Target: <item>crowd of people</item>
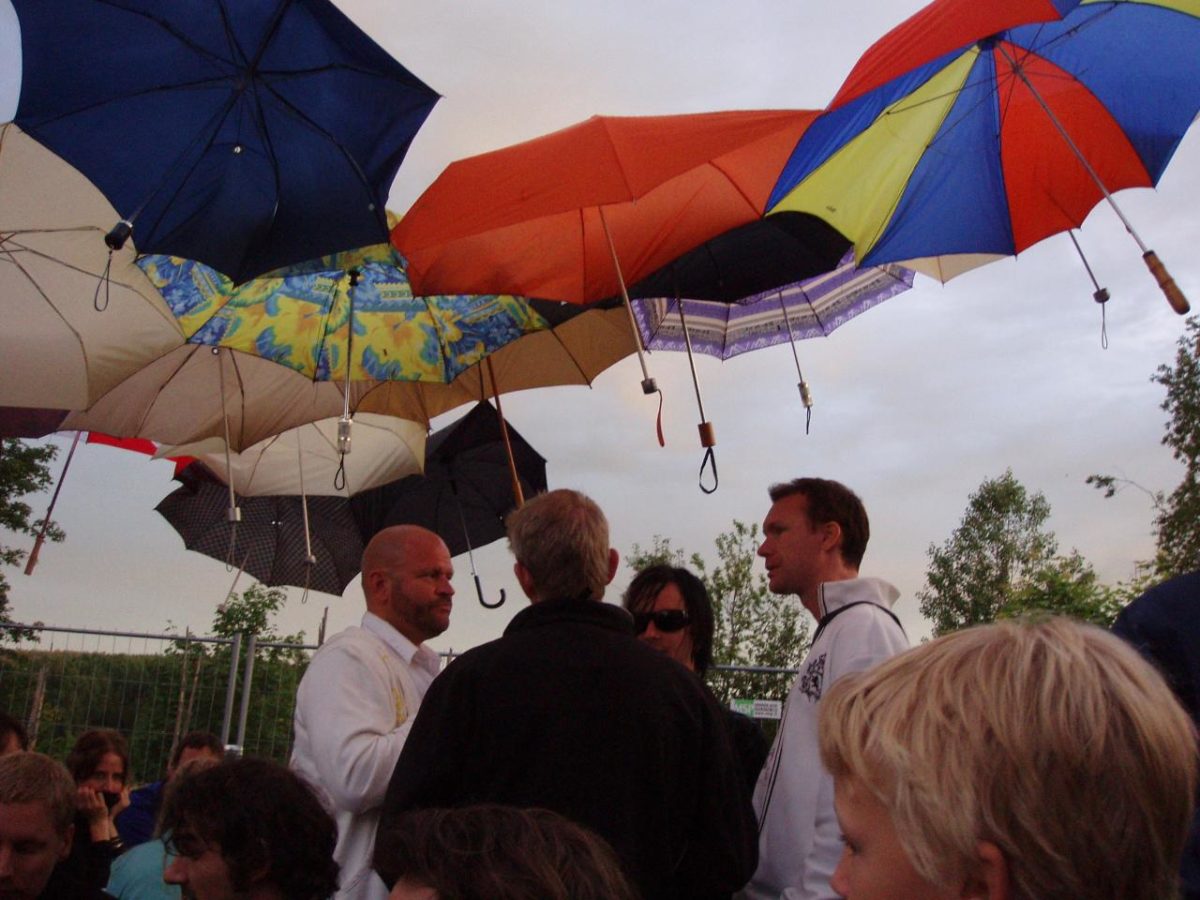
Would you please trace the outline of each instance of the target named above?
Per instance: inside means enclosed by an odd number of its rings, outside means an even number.
[[[549,490],[510,513],[507,525],[516,581],[530,601],[498,639],[468,651],[443,669],[427,642],[448,628],[454,595],[451,554],[437,534],[415,526],[387,527],[371,540],[361,560],[366,610],[361,623],[329,639],[315,654],[298,688],[291,765],[250,758],[227,759],[215,735],[190,733],[175,746],[163,780],[132,790],[127,743],[114,731],[81,734],[64,765],[29,749],[19,720],[0,717],[0,899],[119,897],[453,900],[1000,900],[1200,898],[1196,813],[1200,626],[1186,621],[1200,591],[1200,575],[1152,590],[1125,610],[1113,634],[1065,618],[1037,617],[966,629],[913,647],[893,609],[899,592],[884,580],[859,574],[869,538],[868,513],[855,492],[833,480],[801,478],[771,488],[760,550],[772,593],[797,596],[818,623],[770,748],[756,721],[722,708],[702,679],[713,659],[713,607],[702,581],[685,568],[658,564],[637,573],[618,604],[602,602],[620,564],[601,508],[577,490]]]

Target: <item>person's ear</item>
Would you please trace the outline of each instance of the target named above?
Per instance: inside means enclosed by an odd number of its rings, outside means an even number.
[[[58,861],[63,861],[67,859],[72,848],[75,829],[74,823],[70,823],[64,833],[64,840],[58,856]]]
[[[606,582],[606,585],[612,582],[618,570],[620,563],[620,557],[618,551],[614,548],[610,548],[609,553],[609,570]]]
[[[988,841],[978,841],[977,847],[976,869],[964,884],[961,896],[962,900],[1011,900],[1011,890],[1007,862],[1002,852],[996,844]]]
[[[842,541],[842,530],[840,524],[834,521],[824,523],[821,527],[822,537],[822,548],[828,551],[836,551],[840,548]]]
[[[387,595],[387,584],[389,576],[384,571],[376,569],[364,574],[364,593],[368,605],[375,605],[378,597]]]
[[[513,568],[514,574],[522,590],[531,602],[535,600],[533,579],[529,571],[521,562],[516,561]]]

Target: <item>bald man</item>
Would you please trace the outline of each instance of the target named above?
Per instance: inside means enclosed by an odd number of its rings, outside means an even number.
[[[437,653],[421,644],[447,630],[451,613],[453,565],[446,544],[433,532],[410,524],[385,528],[372,538],[362,556],[362,582],[367,608],[361,623],[330,638],[315,654],[299,686],[294,720],[295,740],[291,767],[325,793],[339,826],[335,857],[341,868],[340,887],[336,897],[357,900],[384,900],[389,893],[369,864],[381,806],[391,776],[422,699],[439,668]]]

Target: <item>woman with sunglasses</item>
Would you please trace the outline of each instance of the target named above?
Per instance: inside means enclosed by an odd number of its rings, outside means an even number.
[[[623,595],[623,605],[632,614],[639,639],[653,648],[677,661],[703,679],[711,663],[714,628],[713,608],[707,591],[702,581],[687,569],[660,564],[648,567],[637,574]],[[742,766],[744,783],[748,796],[752,795],[757,778],[767,756],[769,747],[761,728],[753,719],[730,710],[726,710],[734,752]]]

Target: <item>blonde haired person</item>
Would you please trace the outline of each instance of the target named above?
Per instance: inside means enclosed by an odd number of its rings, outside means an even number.
[[[1178,895],[1178,863],[1190,822],[1197,775],[1196,737],[1191,722],[1159,675],[1121,640],[1095,627],[1060,617],[985,625],[948,635],[836,683],[823,701],[820,719],[820,757],[835,779],[835,806],[846,844],[832,886],[848,900],[984,898],[988,900],[1047,900],[1051,898],[1161,900]]]

